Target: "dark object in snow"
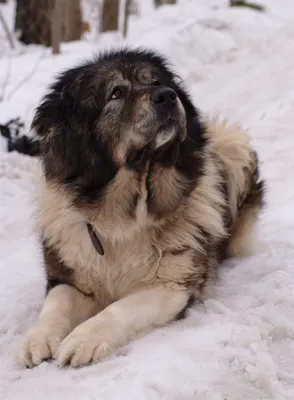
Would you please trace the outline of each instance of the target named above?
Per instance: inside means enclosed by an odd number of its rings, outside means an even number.
[[[39,155],[40,151],[39,143],[34,141],[30,138],[28,136],[24,135],[19,136],[20,130],[24,127],[24,123],[20,121],[20,117],[9,121],[5,125],[0,124],[0,132],[2,136],[8,140],[7,147],[8,152],[16,151],[23,154],[31,156],[35,156]]]
[[[1,125],[0,123],[0,131],[2,136],[8,139],[14,137],[18,136],[21,129],[24,128],[24,123],[20,121],[20,118],[14,118],[16,119],[12,119],[9,121],[4,125]]]
[[[19,137],[15,139],[9,139],[8,142],[8,150],[9,152],[16,151],[20,153],[32,156],[36,156],[39,155],[39,143],[37,142],[32,141],[30,138],[25,135]]]
[[[250,8],[257,11],[263,12],[265,11],[265,7],[261,5],[254,3],[248,2],[244,0],[231,0],[230,3],[230,7],[245,7]]]

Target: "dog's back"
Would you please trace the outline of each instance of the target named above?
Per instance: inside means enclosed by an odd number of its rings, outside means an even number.
[[[228,224],[229,238],[226,244],[223,258],[228,257],[245,256],[251,254],[254,250],[257,241],[255,232],[256,222],[260,212],[264,204],[264,196],[265,186],[264,181],[260,179],[259,170],[259,161],[256,152],[252,149],[247,132],[238,125],[234,124],[230,124],[217,118],[213,118],[207,122],[207,130],[210,140],[210,147],[214,155],[220,162],[223,167],[223,171],[227,185],[228,202],[230,205],[230,212]]]

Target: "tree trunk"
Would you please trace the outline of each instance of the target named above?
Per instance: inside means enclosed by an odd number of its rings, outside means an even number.
[[[165,4],[171,4],[169,5],[176,4],[177,0],[154,0],[155,7],[157,8]]]
[[[15,29],[20,31],[20,35],[19,40],[25,44],[40,44],[48,46],[51,44],[51,20],[54,3],[54,0],[17,0],[16,6]]]
[[[102,14],[101,27],[100,31],[102,32],[111,31],[117,31],[119,27],[118,25],[119,19],[119,0],[105,0],[103,1]]]
[[[21,4],[20,0],[17,0],[16,3],[16,10],[15,14],[14,29],[16,31],[21,30],[22,24],[24,19],[23,15],[24,10],[25,11],[24,7],[21,6]]]
[[[83,27],[82,26],[82,13],[81,8],[80,1],[66,0],[65,5],[64,20],[63,41],[67,42],[77,40],[79,40],[81,37]]]
[[[17,0],[16,5],[15,30],[20,30],[20,36],[19,40],[26,44],[39,44],[48,46],[52,45],[52,34],[53,12],[55,1],[53,0]],[[62,31],[61,40],[67,41],[80,39],[82,32],[82,24],[81,17],[80,0],[55,0],[62,2],[62,12],[61,16]]]
[[[127,35],[128,29],[128,24],[130,13],[131,4],[131,0],[125,0],[124,18],[123,35],[124,39]]]
[[[55,0],[55,1],[52,18],[52,28],[51,32],[52,36],[51,40],[52,42],[52,50],[53,54],[60,54],[60,44],[62,36],[62,9],[63,7],[62,0]]]

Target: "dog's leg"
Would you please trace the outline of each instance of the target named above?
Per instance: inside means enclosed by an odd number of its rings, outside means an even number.
[[[86,296],[72,286],[64,284],[57,286],[50,290],[46,298],[38,320],[34,326],[29,330],[21,344],[19,349],[18,356],[20,363],[28,367],[32,367],[53,356],[61,342],[76,326],[96,314],[98,310],[94,299]]]
[[[125,344],[137,335],[149,331],[154,327],[163,325],[172,320],[185,309],[189,301],[189,293],[178,288],[174,289],[159,286],[152,288],[144,289],[139,292],[134,293],[112,304],[95,316],[77,327],[62,343],[56,355],[57,363],[60,366],[69,364],[74,367],[82,366],[98,360],[106,356],[119,347]]]

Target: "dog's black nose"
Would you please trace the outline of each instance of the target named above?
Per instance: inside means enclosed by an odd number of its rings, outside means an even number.
[[[177,99],[177,95],[175,91],[170,88],[166,87],[155,88],[151,96],[151,100],[153,104],[158,105],[169,105],[171,106],[176,104]]]

